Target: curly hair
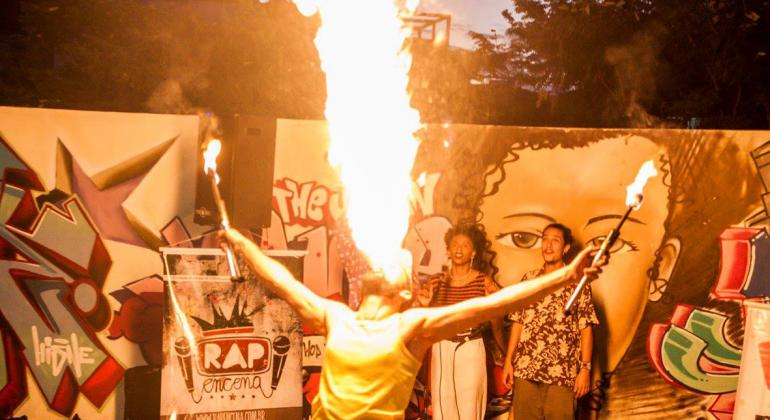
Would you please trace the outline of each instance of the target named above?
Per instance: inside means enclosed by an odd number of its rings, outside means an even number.
[[[717,277],[719,266],[719,235],[727,227],[742,220],[753,204],[759,202],[760,186],[748,154],[740,149],[731,133],[694,131],[672,133],[667,130],[590,130],[544,129],[524,131],[504,142],[486,145],[483,166],[476,162],[473,170],[463,176],[480,178],[482,189],[454,191],[463,198],[454,197],[456,203],[474,203],[472,217],[477,223],[483,219],[482,206],[485,198],[497,194],[503,182],[513,174],[506,173],[506,164],[518,161],[522,150],[553,149],[557,147],[568,149],[581,148],[606,139],[642,136],[666,148],[666,153],[661,155],[656,166],[660,169],[663,182],[668,191],[667,216],[664,222],[664,235],[659,246],[674,238],[681,240],[681,249],[666,289],[659,301],[649,302],[623,359],[634,370],[633,364],[646,360],[647,333],[652,323],[668,321],[676,306],[682,303],[711,308],[721,313],[736,313],[731,303],[714,301],[709,298],[710,283]],[[647,276],[653,281],[658,278],[662,255],[658,251],[647,272]],[[730,340],[740,340],[740,322],[730,320],[726,332]],[[698,398],[682,392],[678,399],[694,404]],[[650,378],[657,377],[657,372],[648,368],[643,374]],[[621,388],[638,383],[636,379],[626,384],[616,381],[615,385]],[[596,401],[592,409],[599,409],[606,401]],[[495,259],[490,262],[495,273]],[[698,279],[697,287],[692,279]],[[624,369],[623,363],[616,369]]]

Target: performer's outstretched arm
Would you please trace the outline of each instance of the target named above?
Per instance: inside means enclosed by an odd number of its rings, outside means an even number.
[[[264,279],[265,285],[272,291],[287,302],[298,314],[304,323],[308,323],[314,330],[326,334],[326,328],[325,321],[328,302],[314,293],[292,275],[283,265],[264,254],[255,243],[246,238],[234,229],[220,230],[219,237],[221,241],[225,241],[230,244],[235,252],[240,252],[245,260],[258,276]]]
[[[507,313],[535,302],[544,296],[573,281],[579,280],[579,276],[585,272],[592,281],[601,272],[600,268],[589,267],[582,269],[590,260],[590,255],[595,252],[595,248],[587,248],[580,253],[569,265],[537,278],[506,287],[495,293],[482,297],[470,299],[453,305],[435,308],[420,308],[407,311],[407,318],[415,323],[412,333],[429,341],[436,341],[452,337],[458,333],[497,317],[501,317]]]

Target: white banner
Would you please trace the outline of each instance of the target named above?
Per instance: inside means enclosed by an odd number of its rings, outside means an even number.
[[[241,270],[247,280],[237,283],[230,281],[224,252],[218,249],[162,248],[167,275],[166,300],[163,341],[164,361],[162,368],[161,418],[255,418],[279,420],[302,417],[301,355],[302,333],[298,318],[287,303],[263,288],[261,282],[242,265]],[[292,261],[305,255],[302,251],[267,252],[282,262],[291,270],[301,272],[301,264]]]
[[[770,305],[754,302],[745,302],[746,319],[742,357],[736,399],[734,415],[734,420],[745,420],[770,419]]]

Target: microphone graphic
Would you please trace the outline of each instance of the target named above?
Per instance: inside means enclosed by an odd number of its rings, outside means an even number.
[[[286,336],[277,336],[273,342],[273,362],[271,386],[272,390],[276,389],[281,378],[288,352],[290,348],[291,344],[289,340]]]
[[[190,394],[194,402],[198,402],[201,400],[195,401],[194,390],[195,389],[193,376],[191,348],[188,339],[183,336],[175,339],[175,350],[177,355],[177,359],[181,369],[182,374],[187,390]]]

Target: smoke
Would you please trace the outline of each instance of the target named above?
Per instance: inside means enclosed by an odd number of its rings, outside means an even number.
[[[605,61],[612,66],[616,77],[616,86],[613,96],[613,105],[605,111],[605,119],[610,121],[618,119],[625,120],[627,126],[633,128],[659,128],[670,127],[674,125],[662,120],[649,113],[645,105],[655,99],[657,91],[657,76],[662,70],[660,55],[663,43],[662,39],[666,33],[666,28],[658,23],[653,23],[636,33],[627,44],[609,47],[605,52]]]
[[[181,114],[189,114],[193,109],[191,102],[185,96],[183,87],[180,81],[171,79],[167,79],[160,83],[147,100],[146,104],[148,109],[154,113]]]

